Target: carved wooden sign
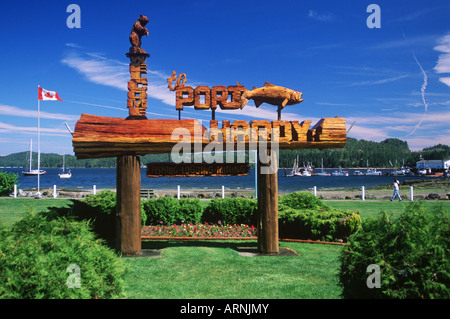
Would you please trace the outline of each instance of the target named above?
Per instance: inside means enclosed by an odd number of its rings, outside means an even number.
[[[344,118],[324,118],[310,128],[311,121],[258,121],[247,122],[242,120],[222,122],[222,128],[218,128],[218,121],[211,121],[209,131],[196,120],[185,119],[180,121],[168,119],[129,120],[124,119],[82,114],[75,127],[72,141],[77,159],[92,158],[116,157],[122,154],[129,154],[140,155],[162,153],[170,153],[176,145],[182,146],[186,152],[197,151],[201,152],[206,148],[211,148],[216,145],[232,151],[240,147],[246,149],[261,142],[268,143],[277,142],[279,149],[309,149],[340,148],[344,146],[346,141],[346,126]],[[272,135],[278,135],[278,139],[274,141]]]
[[[147,177],[192,177],[215,176],[243,176],[249,174],[249,164],[245,163],[162,163],[156,162],[158,163],[147,163]]]
[[[302,102],[302,93],[266,82],[264,86],[250,91],[240,84],[228,86],[199,86],[195,88],[186,85],[187,79],[185,73],[177,77],[175,72],[167,79],[169,89],[176,92],[176,109],[179,113],[179,120],[159,119],[147,119],[146,115],[148,91],[147,69],[146,60],[150,55],[141,48],[141,37],[149,34],[146,26],[148,18],[141,15],[133,25],[129,39],[132,46],[126,55],[130,58],[127,103],[129,114],[127,119],[82,114],[75,126],[72,141],[76,157],[80,159],[94,158],[117,157],[116,248],[122,252],[123,256],[141,255],[141,240],[140,155],[177,152],[202,154],[220,154],[215,161],[205,161],[209,164],[199,163],[148,164],[147,176],[191,176],[248,175],[248,164],[239,162],[222,164],[223,152],[258,148],[257,190],[258,194],[258,251],[269,254],[278,253],[278,200],[277,149],[307,149],[340,148],[345,146],[346,138],[346,127],[344,118],[323,118],[311,128],[311,121],[281,121],[281,110],[287,105],[293,105]],[[278,107],[278,121],[222,121],[221,128],[214,117],[215,109],[243,109],[249,100],[253,100],[257,108],[264,102]],[[208,130],[196,120],[180,120],[180,113],[187,105],[199,110],[211,109],[213,116]]]

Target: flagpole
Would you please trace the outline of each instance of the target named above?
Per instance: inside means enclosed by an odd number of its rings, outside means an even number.
[[[40,100],[38,96],[38,162],[37,166],[38,172],[38,179],[37,190],[38,194],[37,194],[40,198]],[[38,92],[39,90],[39,84],[38,86]]]

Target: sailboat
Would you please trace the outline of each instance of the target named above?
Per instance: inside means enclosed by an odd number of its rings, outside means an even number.
[[[69,169],[66,173],[65,170],[65,155],[63,155],[63,162],[62,173],[58,174],[60,178],[65,179],[71,178],[72,175],[70,170]]]
[[[330,176],[332,175],[324,171],[323,164],[323,159],[322,157],[321,172],[316,173],[316,175],[321,176]]]
[[[34,176],[46,174],[47,172],[43,170],[33,169],[32,168],[32,140],[30,140],[30,148],[29,165],[29,170],[27,171],[22,171],[22,174],[25,176]]]
[[[302,174],[299,168],[298,163],[298,155],[296,160],[294,160],[294,164],[290,174],[286,175],[289,177],[296,176],[302,176]]]

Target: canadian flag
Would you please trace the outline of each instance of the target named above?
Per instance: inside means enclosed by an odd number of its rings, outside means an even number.
[[[41,100],[56,100],[61,101],[63,100],[59,97],[57,92],[53,91],[49,91],[44,89],[40,87],[38,87],[38,99]]]

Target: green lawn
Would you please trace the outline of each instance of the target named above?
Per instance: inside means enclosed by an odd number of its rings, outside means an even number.
[[[391,201],[384,201],[370,200],[362,201],[352,200],[348,201],[340,200],[342,201],[337,200],[335,201],[323,201],[328,205],[335,208],[339,209],[358,210],[362,219],[364,219],[377,216],[383,209],[389,214],[398,214],[403,211],[406,206],[412,202],[405,200],[401,202],[397,201],[389,202]],[[450,217],[450,201],[422,201],[425,208],[431,208],[437,205],[442,205]]]
[[[8,226],[12,224],[16,221],[20,219],[25,213],[31,211],[36,212],[45,211],[49,207],[63,207],[68,206],[73,201],[66,199],[41,199],[39,200],[31,198],[14,198],[2,197],[0,200],[0,225]]]
[[[127,258],[127,262],[130,268],[125,279],[127,296],[132,299],[143,298],[172,299],[235,299],[299,299],[303,298],[318,299],[331,299],[340,298],[341,289],[338,285],[337,273],[339,266],[339,256],[342,246],[296,243],[281,243],[281,246],[288,247],[296,251],[301,256],[287,256],[281,257],[267,256],[245,257],[239,255],[236,247],[256,247],[256,241],[234,242],[224,241],[174,242],[153,241],[143,243],[143,249],[163,249],[161,258]]]

